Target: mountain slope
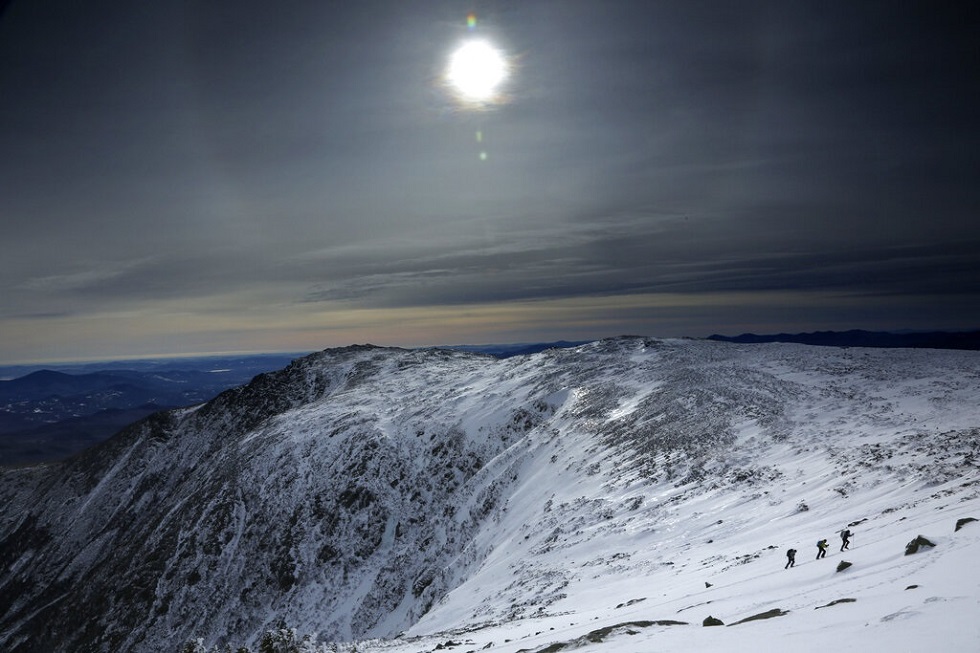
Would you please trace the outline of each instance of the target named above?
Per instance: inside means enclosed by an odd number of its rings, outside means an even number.
[[[814,573],[806,593],[796,580],[764,583],[769,597],[737,590],[782,569],[782,549],[795,544],[802,562],[816,539],[855,522],[856,543],[890,547],[916,529],[978,509],[980,357],[971,352],[839,349],[625,338],[505,360],[456,352],[352,347],[313,355],[195,408],[156,415],[65,464],[4,472],[0,480],[0,646],[9,651],[171,651],[192,636],[211,644],[254,644],[262,632],[281,622],[328,639],[387,638],[360,643],[361,650],[427,650],[454,632],[504,652],[571,642],[600,626],[644,619],[655,605],[661,619],[718,609],[745,617],[780,595],[790,608],[839,598],[815,563],[788,572]],[[902,573],[882,552],[874,569],[856,561],[851,578]],[[976,553],[975,540],[960,538],[960,546]]]

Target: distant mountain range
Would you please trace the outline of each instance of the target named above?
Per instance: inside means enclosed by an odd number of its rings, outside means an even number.
[[[36,369],[28,367],[0,368],[4,376],[21,371],[25,372],[24,376],[0,381],[0,465],[26,464],[64,458],[107,438],[129,424],[160,410],[203,403],[225,390],[246,383],[257,374],[282,368],[297,356],[288,354],[264,354],[236,357],[208,357],[173,360],[151,360],[111,363],[53,366],[57,369]]]
[[[847,331],[819,331],[810,333],[762,335],[747,333],[736,336],[712,335],[707,338],[710,340],[739,343],[763,343],[778,342],[804,344],[820,346],[894,348],[923,348],[969,350],[980,350],[980,331],[956,332],[915,332],[903,333],[851,330]]]

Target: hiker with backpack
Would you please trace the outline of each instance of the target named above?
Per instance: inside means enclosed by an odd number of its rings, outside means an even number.
[[[851,535],[851,531],[848,529],[844,529],[840,534],[842,540],[841,551],[849,548],[850,539]]]
[[[817,561],[818,560],[825,557],[828,549],[828,544],[826,539],[822,539],[817,542],[818,553],[816,557]]]
[[[788,561],[784,569],[795,566],[795,558],[796,550],[792,548],[789,548],[786,553]]]

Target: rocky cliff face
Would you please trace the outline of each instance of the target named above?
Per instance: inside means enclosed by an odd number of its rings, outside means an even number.
[[[657,523],[674,503],[729,488],[760,495],[791,472],[766,462],[765,450],[807,447],[816,435],[808,424],[839,430],[828,453],[840,472],[833,492],[842,496],[862,485],[862,463],[885,454],[860,437],[891,423],[906,435],[908,456],[895,459],[895,474],[956,474],[966,450],[976,452],[978,435],[951,412],[949,458],[941,464],[914,453],[929,442],[913,423],[964,402],[978,385],[975,360],[951,354],[818,350],[779,345],[753,348],[719,343],[625,338],[505,360],[457,352],[359,347],[331,350],[304,358],[198,407],[153,415],[100,446],[62,464],[2,472],[0,491],[0,648],[13,652],[173,651],[194,635],[213,643],[249,643],[277,622],[333,639],[394,636],[437,610],[440,619],[476,622],[538,612],[566,596],[570,581],[558,564],[540,565],[546,553]],[[905,390],[924,397],[916,414],[894,415],[888,399]],[[591,483],[591,497],[560,502],[555,486]],[[474,578],[502,573],[513,580],[482,596]],[[963,372],[943,386],[934,384],[936,368],[954,366]],[[464,597],[450,606],[446,596],[458,588]],[[834,448],[842,438],[854,440],[855,448]],[[507,567],[493,571],[504,554]]]
[[[8,472],[4,485],[2,594],[3,642],[9,651],[165,650],[196,632],[257,633],[280,617],[342,637],[407,628],[445,589],[444,570],[465,546],[470,532],[493,512],[507,483],[506,465],[491,469],[504,450],[534,426],[546,406],[509,396],[488,409],[494,415],[470,433],[454,407],[481,404],[483,390],[459,385],[494,368],[514,367],[485,357],[437,351],[420,352],[361,347],[326,352],[299,361],[279,373],[265,374],[197,409],[162,413],[136,425],[105,444],[63,465]]]

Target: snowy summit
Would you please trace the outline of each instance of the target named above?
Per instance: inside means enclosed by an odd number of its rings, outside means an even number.
[[[0,471],[0,649],[13,653],[233,651],[487,652],[714,651],[976,651],[980,646],[980,470],[980,352],[816,347],[627,337],[503,360],[462,352],[361,347],[330,350],[306,357],[196,408],[156,414],[68,462]],[[817,560],[818,540],[828,540],[827,556]]]

